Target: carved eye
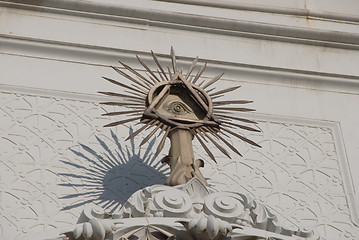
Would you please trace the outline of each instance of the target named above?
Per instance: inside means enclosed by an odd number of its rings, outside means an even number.
[[[177,101],[170,101],[164,105],[164,109],[168,112],[177,115],[184,115],[190,113],[192,113],[191,109],[185,104],[183,102]]]

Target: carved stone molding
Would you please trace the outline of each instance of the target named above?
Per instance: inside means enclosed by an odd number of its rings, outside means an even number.
[[[98,2],[94,1],[90,2],[80,2],[69,0],[59,2],[45,1],[39,3],[27,0],[21,0],[13,1],[5,0],[0,2],[0,6],[22,9],[60,14],[64,16],[80,16],[100,20],[104,19],[121,22],[138,24],[159,27],[168,27],[172,29],[202,32],[219,34],[224,35],[257,38],[287,42],[295,42],[314,45],[336,47],[354,49],[358,49],[358,34],[324,28],[321,26],[327,24],[325,21],[319,22],[324,18],[328,18],[333,21],[337,21],[345,26],[345,21],[358,22],[358,17],[347,13],[341,14],[319,12],[314,9],[295,9],[298,7],[286,9],[281,6],[261,8],[256,4],[253,5],[246,3],[244,7],[237,3],[231,6],[226,3],[219,5],[206,3],[204,8],[193,8],[191,13],[178,12],[177,7],[181,10],[181,5],[170,4],[171,11],[161,4],[152,3],[146,7],[129,5],[123,3],[119,4]],[[271,15],[271,21],[265,22],[260,18],[254,19],[254,15],[248,18],[248,14],[243,14],[247,18],[241,18],[242,14],[232,15],[230,11],[228,13],[231,18],[224,14],[219,15],[214,11],[206,11],[210,7],[230,8],[246,10],[263,12],[273,13],[273,8],[275,14]],[[280,22],[282,18],[277,18],[282,14],[293,17],[298,21],[298,16],[303,15],[312,21],[322,23],[317,25],[315,29],[294,24],[290,20],[284,24]],[[192,4],[201,6],[204,3],[199,4],[192,0]],[[186,1],[176,1],[177,4],[182,4],[187,2]],[[338,26],[332,25],[334,29],[338,29]]]
[[[209,189],[196,177],[185,184],[174,187],[159,185],[147,187],[134,193],[124,205],[120,212],[109,215],[103,212],[99,214],[99,210],[90,206],[85,209],[80,218],[79,223],[73,230],[64,233],[71,239],[118,239],[128,239],[135,237],[142,239],[239,239],[243,237],[253,237],[262,238],[265,231],[265,238],[281,239],[318,239],[318,235],[311,231],[305,231],[298,229],[287,229],[281,225],[276,218],[267,208],[256,201],[240,193],[228,192],[219,192]],[[252,228],[259,229],[263,231],[252,230],[251,235],[247,235],[246,230]],[[131,225],[126,221],[132,217]]]

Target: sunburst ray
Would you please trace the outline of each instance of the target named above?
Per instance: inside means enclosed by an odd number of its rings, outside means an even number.
[[[110,127],[115,126],[126,123],[137,120],[141,119],[141,117],[137,117],[133,118],[127,119],[119,121],[117,121],[106,125],[103,127]]]
[[[167,66],[168,73],[170,77],[171,80],[173,76],[173,74],[171,72],[170,68]]]
[[[124,111],[112,112],[102,114],[102,116],[115,116],[129,114],[137,113],[138,114],[142,114],[142,111],[138,110],[132,110],[128,111]]]
[[[253,127],[249,127],[247,126],[234,123],[225,121],[223,121],[221,122],[225,125],[230,125],[238,127],[242,129],[244,129],[248,131],[258,132],[262,132],[260,130],[252,128]]]
[[[149,78],[155,83],[153,84],[156,84],[160,82],[158,81],[152,77],[149,73],[145,73],[148,77]]]
[[[194,133],[194,135],[199,142],[203,148],[213,161],[217,163],[217,162],[214,156],[207,146],[206,145],[201,138],[203,138],[200,134],[200,132],[198,131],[196,131],[198,129],[194,129],[196,130],[192,132]]]
[[[253,141],[230,130],[225,128],[221,128],[225,131],[238,138],[254,146],[261,148],[262,147]]]
[[[221,77],[225,74],[223,73],[215,77],[202,87],[204,88],[202,89],[205,89],[210,86],[216,82],[221,79]]]
[[[231,159],[231,157],[225,149],[212,138],[205,132],[207,131],[201,131],[205,137],[211,141],[217,148],[218,149],[225,155],[229,158]]]
[[[146,69],[148,73],[152,75],[154,79],[158,82],[161,82],[157,77],[152,71],[140,57],[136,55],[137,58],[141,65]]]
[[[171,51],[170,51],[172,66],[174,74],[177,70],[176,63],[176,59],[175,52],[173,48],[174,47],[171,47]]]
[[[156,119],[153,119],[151,120],[146,123],[145,124],[145,125],[140,128],[127,137],[126,140],[133,138],[136,136],[146,128],[148,127],[156,121]]]
[[[158,59],[156,55],[152,50],[151,52],[152,56],[156,64],[159,68],[161,72],[166,79],[168,82],[169,80],[165,72]]]
[[[145,107],[142,107],[143,105],[143,103],[126,102],[125,102],[101,102],[100,104],[106,105],[117,106],[131,107],[132,106],[141,106],[142,109],[143,108]]]
[[[212,97],[214,97],[214,96],[230,92],[235,90],[241,87],[242,86],[237,86],[229,88],[222,90],[218,91],[214,93],[213,93],[208,94]]]
[[[221,114],[217,114],[217,116],[222,118],[227,119],[227,118],[230,119],[236,120],[248,123],[257,124],[257,122],[250,120],[246,119],[233,116],[225,115]]]
[[[139,101],[145,102],[145,98],[132,96],[130,95],[123,94],[111,92],[106,92],[98,91],[98,93],[103,94],[109,96],[113,96],[118,97],[127,98],[135,100],[141,100]]]
[[[112,66],[110,67],[116,71],[116,72],[130,80],[135,83],[139,86],[141,86],[149,91],[150,89],[150,87],[143,84],[130,76],[121,70],[116,67]]]
[[[216,106],[226,105],[235,104],[246,104],[251,103],[254,101],[242,100],[233,100],[231,101],[221,101],[213,102],[213,105]]]
[[[156,71],[157,73],[160,77],[162,81],[167,81],[163,76],[163,74],[162,73],[158,71],[158,68]],[[165,76],[166,78],[166,75]]]
[[[118,62],[122,65],[129,71],[133,74],[137,76],[136,77],[144,83],[149,87],[152,87],[152,83],[149,81],[139,73],[129,66],[124,63],[120,61]]]
[[[126,88],[135,92],[137,92],[144,95],[145,97],[146,93],[135,88],[133,88],[127,85],[121,83],[115,80],[105,77],[102,77],[106,80],[112,83],[122,87],[125,88]]]
[[[213,108],[216,110],[220,110],[231,111],[235,111],[246,112],[255,111],[255,109],[245,108],[228,107],[225,107],[217,106]]]
[[[156,125],[157,125],[155,129],[151,130],[153,131],[151,132],[141,141],[140,146],[141,146],[145,143],[163,126],[163,123],[161,123],[158,121],[157,120]]]
[[[171,129],[171,127],[170,126],[166,126],[165,133],[162,138],[159,144],[156,152],[155,154],[157,157],[162,150],[166,139]]]
[[[146,96],[146,95],[142,93],[139,93],[131,92],[125,89],[124,92],[127,93],[137,96],[141,98],[147,97]]]
[[[231,144],[225,139],[216,132],[210,128],[205,128],[211,132],[211,134],[219,139],[229,147],[232,151],[236,153],[242,157],[242,154]],[[223,133],[221,133],[227,137],[229,137],[229,136]]]
[[[198,57],[196,57],[193,61],[187,73],[185,78],[188,79],[190,75],[194,69],[198,61]]]
[[[205,63],[198,72],[194,78],[192,82],[194,85],[203,73],[207,65],[207,63]]]
[[[202,86],[202,85],[205,81],[206,80],[202,80],[199,84],[196,85],[200,87]]]

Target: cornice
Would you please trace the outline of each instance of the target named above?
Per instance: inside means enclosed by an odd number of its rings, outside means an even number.
[[[258,22],[253,19],[247,20],[243,20],[215,17],[208,15],[203,15],[182,13],[178,12],[128,6],[116,4],[100,3],[81,1],[68,0],[56,1],[43,1],[19,0],[11,1],[5,0],[0,2],[0,6],[68,15],[85,17],[96,19],[114,20],[123,22],[191,31],[202,32],[214,34],[245,37],[252,38],[306,44],[347,49],[359,50],[359,34],[357,33],[311,28],[261,22]],[[239,4],[219,3],[208,3],[204,4],[203,1],[195,1],[183,0],[178,3],[233,9],[237,9],[270,13],[287,15],[330,19],[340,21],[358,22],[359,18],[354,16],[346,17],[342,17],[338,15],[324,14],[312,12],[308,16],[308,12],[304,10],[282,9],[274,9],[273,7],[245,6]]]
[[[355,94],[359,94],[359,76],[293,69],[263,66],[237,62],[221,61],[204,58],[200,58],[199,61],[208,63],[207,69],[203,75],[204,78],[213,76],[221,72],[225,72],[223,79],[229,81],[235,81],[274,85],[285,86],[308,89]],[[76,43],[31,38],[0,35],[0,43],[3,48],[0,53],[2,54],[54,61],[66,62],[89,65],[96,67],[108,67],[118,62],[118,60],[125,61],[135,68],[142,69],[134,55],[139,55],[146,60],[152,58],[149,52],[89,45]],[[190,66],[193,59],[189,57],[178,55],[179,63],[185,68]],[[157,53],[157,54],[165,64],[170,65],[167,61],[168,55]]]
[[[198,6],[219,8],[240,10],[257,12],[279,14],[296,16],[300,16],[308,18],[319,18],[324,20],[335,21],[343,21],[355,23],[359,23],[359,17],[357,16],[341,13],[342,14],[336,13],[322,12],[303,8],[285,7],[271,6],[267,4],[265,5],[253,4],[245,3],[237,1],[233,2],[225,1],[221,1],[191,0],[154,0],[156,1],[169,2],[190,5],[194,5]]]

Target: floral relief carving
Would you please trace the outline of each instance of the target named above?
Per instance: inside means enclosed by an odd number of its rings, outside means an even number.
[[[169,171],[167,167],[154,158],[151,141],[140,149],[134,142],[124,142],[130,130],[124,126],[111,130],[101,128],[109,120],[98,117],[107,110],[87,98],[79,100],[76,95],[63,98],[60,94],[53,96],[46,96],[36,93],[23,93],[1,92],[0,99],[0,238],[12,239],[28,234],[65,226],[73,226],[86,203],[94,202],[110,212],[119,210],[129,196],[137,190],[153,184],[163,184]],[[255,149],[241,142],[244,159],[227,159],[216,153],[215,146],[210,149],[216,156],[218,165],[208,161],[203,171],[210,187],[219,191],[241,192],[267,206],[287,228],[297,226],[302,229],[314,227],[323,239],[355,239],[359,237],[359,228],[353,224],[347,198],[344,189],[345,182],[339,167],[340,161],[336,148],[335,129],[325,125],[293,122],[289,119],[272,119],[260,115],[258,126],[263,132],[247,136],[261,144],[263,149]],[[207,159],[205,152],[195,145],[194,150],[198,158]],[[215,217],[216,209],[206,209]],[[166,199],[166,204],[172,200]]]

